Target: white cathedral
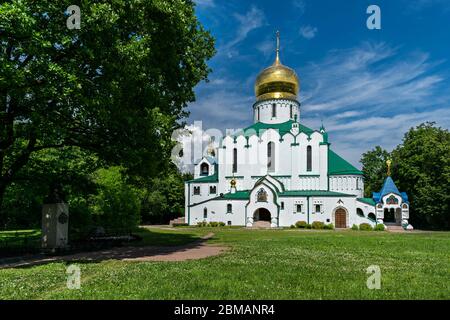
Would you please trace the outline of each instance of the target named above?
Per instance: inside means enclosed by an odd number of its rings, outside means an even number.
[[[383,189],[371,198],[363,198],[364,183],[363,173],[333,151],[328,140],[328,134],[323,126],[318,130],[310,129],[301,123],[301,105],[297,99],[300,85],[295,71],[281,64],[279,57],[279,40],[278,38],[275,63],[258,74],[255,85],[256,101],[253,105],[254,124],[233,135],[225,136],[216,150],[209,150],[209,154],[195,163],[194,179],[185,183],[185,223],[195,225],[201,222],[222,222],[227,225],[244,226],[288,227],[299,221],[310,223],[320,221],[326,224],[332,223],[336,228],[348,228],[355,224],[368,223],[372,225],[388,222],[408,228],[409,204],[406,194],[399,192],[391,178],[386,179]]]

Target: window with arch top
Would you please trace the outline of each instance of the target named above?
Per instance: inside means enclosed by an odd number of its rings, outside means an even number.
[[[312,171],[312,148],[313,147],[309,146],[307,148],[307,171]]]
[[[232,213],[232,204],[227,204],[227,213]]]
[[[237,172],[237,148],[234,148],[233,151],[233,165],[232,172],[235,173]]]
[[[209,165],[205,162],[201,164],[200,169],[200,173],[202,176],[206,176],[209,175]]]
[[[272,105],[272,117],[276,117],[276,105],[274,102]]]
[[[269,172],[271,172],[275,171],[275,146],[274,142],[269,142],[267,146],[267,168]]]

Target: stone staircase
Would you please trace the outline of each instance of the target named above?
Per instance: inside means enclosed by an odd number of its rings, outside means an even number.
[[[387,231],[394,232],[406,232],[406,231],[401,225],[393,224],[386,223],[385,226],[386,224]]]
[[[252,226],[251,228],[260,229],[270,229],[271,227],[271,223],[268,221],[255,221]]]
[[[172,220],[170,220],[169,224],[170,226],[179,225],[184,225],[186,224],[185,219],[185,217],[180,217]]]

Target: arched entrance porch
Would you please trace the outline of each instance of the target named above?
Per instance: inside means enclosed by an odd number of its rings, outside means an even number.
[[[272,218],[271,214],[269,210],[265,208],[259,208],[254,211],[253,218],[253,227],[270,228],[271,226],[271,222]]]

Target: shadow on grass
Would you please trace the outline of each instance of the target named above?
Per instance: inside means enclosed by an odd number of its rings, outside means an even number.
[[[214,235],[211,233],[203,237],[196,233],[182,233],[158,230],[153,231],[148,229],[140,228],[135,232],[142,240],[132,243],[128,243],[124,246],[114,247],[97,250],[89,250],[81,252],[68,252],[55,256],[51,256],[42,254],[31,256],[23,256],[10,259],[6,259],[0,260],[0,268],[25,268],[55,262],[78,263],[96,263],[108,260],[126,260],[153,261],[158,258],[156,261],[179,261],[194,258],[202,258],[207,256],[216,254],[213,249],[219,247],[208,247],[203,244]],[[222,250],[215,250],[220,252]]]

